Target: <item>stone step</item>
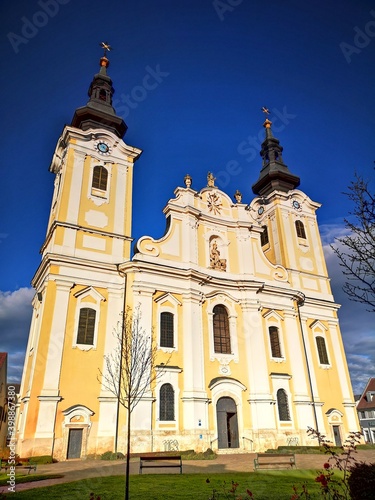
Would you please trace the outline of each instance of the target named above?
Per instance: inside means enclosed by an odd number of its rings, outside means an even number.
[[[254,453],[254,451],[248,450],[246,450],[242,448],[221,448],[223,449],[218,449],[214,451],[219,455],[232,455],[239,454]]]

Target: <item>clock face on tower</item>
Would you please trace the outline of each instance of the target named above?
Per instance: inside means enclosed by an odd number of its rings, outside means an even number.
[[[292,204],[293,206],[293,208],[297,209],[297,210],[301,208],[301,207],[300,203],[296,200],[293,200]]]
[[[103,141],[99,141],[95,143],[95,147],[98,152],[103,155],[109,155],[111,150],[110,146],[107,142]]]

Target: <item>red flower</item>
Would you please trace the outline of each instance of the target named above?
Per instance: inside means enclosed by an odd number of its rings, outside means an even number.
[[[246,491],[249,497],[252,497],[253,495],[251,491],[247,489]]]
[[[324,463],[323,467],[325,468],[323,469],[329,469],[330,468],[330,464],[328,463]]]

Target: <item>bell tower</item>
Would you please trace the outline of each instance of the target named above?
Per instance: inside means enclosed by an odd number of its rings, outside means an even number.
[[[49,170],[55,175],[54,190],[46,237],[41,250],[42,260],[32,282],[36,292],[31,326],[22,381],[18,445],[18,453],[24,456],[48,454],[60,459],[85,457],[89,453],[113,449],[117,414],[113,396],[105,393],[98,382],[87,385],[86,380],[96,381],[99,371],[104,369],[104,355],[112,351],[114,340],[113,333],[124,309],[125,277],[118,271],[119,266],[130,259],[132,205],[132,180],[134,164],[142,151],[123,142],[127,127],[122,117],[117,115],[112,105],[113,88],[111,79],[107,74],[109,44],[103,44],[104,54],[100,60],[100,70],[93,78],[88,91],[89,99],[86,105],[76,110],[70,125],[65,126],[57,144]]]
[[[261,240],[263,250],[268,259],[274,264],[282,266],[291,271],[294,278],[294,284],[299,290],[307,284],[313,288],[331,297],[331,292],[316,214],[316,210],[322,205],[313,201],[304,193],[297,189],[300,183],[300,178],[292,173],[284,162],[282,156],[283,149],[279,140],[274,137],[272,131],[272,123],[267,117],[263,125],[265,129],[265,139],[262,144],[260,154],[262,158],[262,166],[258,180],[252,186],[253,193],[259,196],[252,203],[256,213],[258,222],[263,226],[263,232]]]

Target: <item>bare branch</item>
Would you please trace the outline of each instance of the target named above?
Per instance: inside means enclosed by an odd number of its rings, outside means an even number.
[[[105,356],[105,369],[104,373],[99,370],[101,380],[103,387],[115,396],[123,407],[132,412],[144,395],[152,389],[153,382],[162,375],[163,370],[155,370],[156,365],[157,349],[151,331],[149,335],[141,326],[141,313],[138,306],[133,314],[129,307],[125,312],[122,323],[118,325],[114,333],[116,341],[116,345],[112,353]]]
[[[338,258],[344,274],[347,280],[342,288],[351,300],[366,304],[371,312],[375,311],[375,196],[370,192],[369,183],[356,173],[355,180],[351,182],[348,193],[343,193],[354,203],[354,208],[350,215],[353,216],[353,220],[345,219],[345,226],[348,231],[347,235],[341,238],[336,238],[336,245],[331,245],[331,247]]]

